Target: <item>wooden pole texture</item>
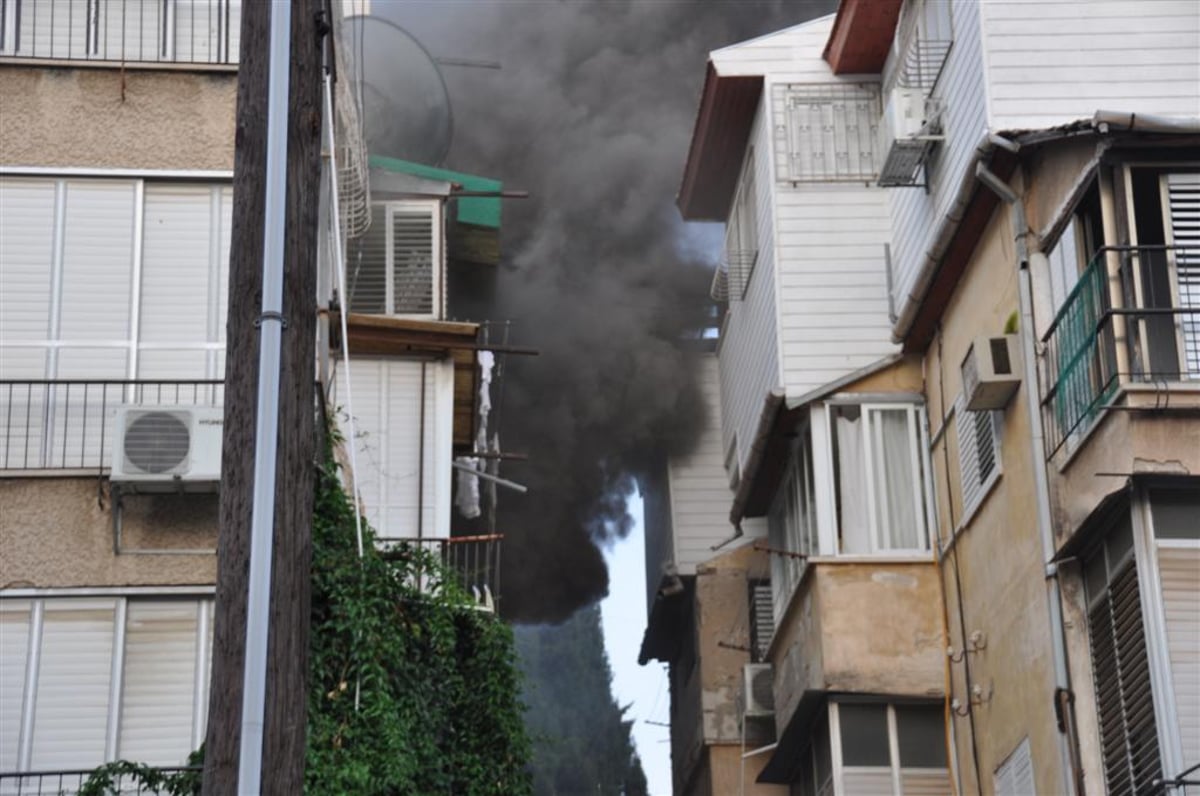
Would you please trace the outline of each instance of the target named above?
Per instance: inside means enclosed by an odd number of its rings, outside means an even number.
[[[276,503],[273,546],[262,793],[295,794],[303,792],[306,720],[312,508],[315,473],[315,357],[317,234],[320,171],[321,95],[321,0],[293,0],[288,132],[283,329],[279,406]],[[237,105],[233,219],[231,235],[224,426],[215,624],[203,791],[213,796],[237,793],[253,475],[263,256],[270,12],[275,1],[243,3]]]

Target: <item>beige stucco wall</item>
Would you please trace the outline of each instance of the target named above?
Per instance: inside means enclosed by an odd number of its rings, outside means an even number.
[[[952,695],[965,705],[974,686],[983,691],[973,707],[975,753],[968,721],[956,720],[955,743],[967,792],[977,791],[973,759],[977,752],[984,793],[990,793],[994,771],[1027,735],[1030,741],[1038,793],[1059,793],[1062,783],[1053,702],[1054,686],[1050,627],[1041,542],[1037,526],[1030,420],[1024,382],[1004,410],[999,462],[1001,475],[963,528],[943,561],[942,574],[948,604],[951,644],[958,652],[964,647],[964,636],[982,632],[985,648],[969,654],[969,660],[952,665]],[[953,421],[945,413],[961,390],[960,365],[974,337],[1001,334],[1006,321],[1018,307],[1016,256],[1008,210],[1002,206],[993,216],[942,318],[942,329],[926,353],[931,428],[935,431],[947,422],[948,430],[933,449],[940,532],[944,541],[964,522],[961,485],[958,473],[958,443]]]
[[[711,796],[785,796],[790,792],[787,786],[758,784],[755,780],[772,755],[764,753],[747,758],[743,763],[741,746],[725,744],[711,747],[709,752],[711,779]],[[746,751],[753,751],[748,745]]]
[[[788,725],[806,692],[827,691],[881,695],[939,697],[944,694],[944,639],[937,572],[932,562],[842,562],[814,559],[797,589],[771,648],[771,658],[776,667],[776,725],[779,733]]]
[[[112,504],[105,485],[104,506],[98,502],[97,478],[82,478],[0,479],[0,588],[43,588],[93,586],[210,585],[216,582],[216,557],[212,554],[113,554]],[[215,550],[217,530],[217,495],[169,495],[124,496],[122,515],[122,549],[160,550]]]
[[[31,67],[0,64],[0,165],[87,168],[174,169],[230,170],[233,166],[236,72],[160,71],[106,68]]]

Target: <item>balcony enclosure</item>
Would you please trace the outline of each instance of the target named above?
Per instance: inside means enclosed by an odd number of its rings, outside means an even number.
[[[1047,434],[1047,457],[1086,432],[1121,389],[1135,384],[1163,385],[1200,379],[1200,246],[1142,246],[1105,247],[1096,253],[1062,306],[1042,341],[1045,346],[1041,377],[1044,388],[1042,408]]]
[[[126,63],[171,63],[221,65],[237,65],[239,56],[239,37],[242,0],[6,0],[0,3],[0,58],[8,58]]]

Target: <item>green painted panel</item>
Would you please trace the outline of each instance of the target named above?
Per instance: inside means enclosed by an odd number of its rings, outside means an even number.
[[[451,182],[461,185],[465,191],[498,192],[502,189],[501,181],[373,154],[369,159],[369,166],[393,172],[409,174],[421,178]],[[499,229],[501,217],[501,199],[497,197],[458,198],[456,221]]]

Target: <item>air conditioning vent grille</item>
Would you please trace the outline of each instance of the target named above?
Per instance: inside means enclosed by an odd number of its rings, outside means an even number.
[[[762,710],[769,711],[774,711],[773,684],[773,670],[763,667],[754,672],[751,679],[752,702]]]
[[[146,474],[162,474],[176,471],[186,464],[190,450],[190,430],[186,420],[175,413],[160,411],[152,411],[138,416],[129,422],[125,430],[124,449],[126,458],[132,469]]]

